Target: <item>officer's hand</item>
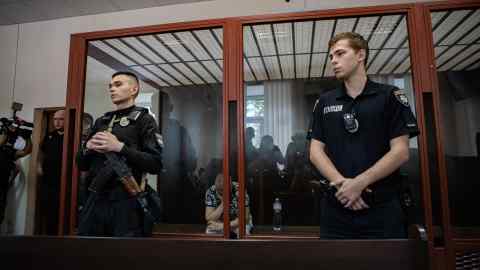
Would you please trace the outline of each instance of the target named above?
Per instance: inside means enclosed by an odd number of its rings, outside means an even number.
[[[339,178],[341,179],[337,179],[334,181],[330,181],[329,185],[332,186],[333,186],[338,190],[340,189],[343,184],[347,179],[348,178]]]
[[[355,211],[366,209],[369,208],[369,207],[362,198],[363,197],[360,197],[348,208]]]
[[[117,139],[115,135],[109,132],[105,131],[101,132],[97,132],[87,143],[87,149],[90,149],[101,153],[110,152],[120,152],[124,145],[124,144]]]
[[[354,179],[347,178],[347,180],[343,182],[341,186],[338,190],[335,195],[338,200],[343,204],[345,208],[348,208],[360,197],[361,193],[365,187],[363,186],[363,182],[352,180]]]
[[[97,138],[96,139],[95,134],[93,137],[88,140],[86,144],[86,148],[89,150],[98,151],[97,148],[101,146],[102,142]]]

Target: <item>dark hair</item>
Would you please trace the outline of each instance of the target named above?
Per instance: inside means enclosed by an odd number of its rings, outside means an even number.
[[[138,83],[136,84],[139,84],[139,80],[137,75],[135,73],[128,71],[117,71],[119,72],[115,72],[111,77],[112,78],[117,77],[115,76],[123,75],[131,77]]]
[[[343,32],[337,34],[329,41],[328,46],[328,50],[329,50],[339,41],[344,39],[348,40],[349,46],[355,50],[357,53],[360,49],[364,49],[366,53],[364,63],[367,64],[369,53],[369,48],[368,43],[363,37],[363,36],[357,33],[351,32]]]
[[[92,124],[94,120],[91,114],[90,114],[86,112],[85,111],[82,115],[83,119],[81,120],[86,121],[87,121],[91,124]]]
[[[138,96],[140,89],[140,85],[138,77],[135,73],[128,71],[117,71],[119,72],[115,72],[111,77],[112,79],[117,76],[122,75],[123,75],[127,76],[135,81],[138,87],[138,90],[135,96],[136,97]]]

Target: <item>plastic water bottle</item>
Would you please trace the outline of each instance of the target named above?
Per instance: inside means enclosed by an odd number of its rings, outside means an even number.
[[[276,198],[273,204],[273,231],[281,231],[282,219],[282,205],[279,198]]]

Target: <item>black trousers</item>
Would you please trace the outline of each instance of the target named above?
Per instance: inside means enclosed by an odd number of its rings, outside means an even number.
[[[60,199],[59,201],[60,191],[60,186],[55,186],[43,184],[40,189],[40,208],[41,228],[41,232],[47,235],[58,235]]]
[[[79,230],[79,235],[86,236],[120,237],[141,237],[148,236],[152,233],[145,228],[151,228],[148,224],[144,224],[144,220],[142,211],[135,198],[114,201],[108,198],[108,196],[98,198],[94,207],[92,216],[87,226],[85,226]]]
[[[372,205],[367,209],[355,211],[344,208],[336,199],[329,196],[325,196],[322,200],[320,227],[320,238],[325,239],[395,239],[407,237],[405,225],[406,220],[398,198],[393,198],[390,200]]]

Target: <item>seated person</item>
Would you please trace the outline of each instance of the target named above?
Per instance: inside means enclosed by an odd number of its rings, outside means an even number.
[[[215,180],[215,184],[208,189],[205,196],[205,217],[207,224],[206,233],[219,233],[223,232],[223,196],[223,174],[219,173]],[[231,231],[235,232],[238,237],[239,217],[239,209],[238,205],[239,201],[239,186],[237,182],[232,182],[231,185],[232,192],[231,192],[229,213],[230,217],[230,225]],[[247,193],[245,199],[245,212],[248,219],[246,222],[246,231],[249,235],[253,226],[249,208],[249,198]]]

